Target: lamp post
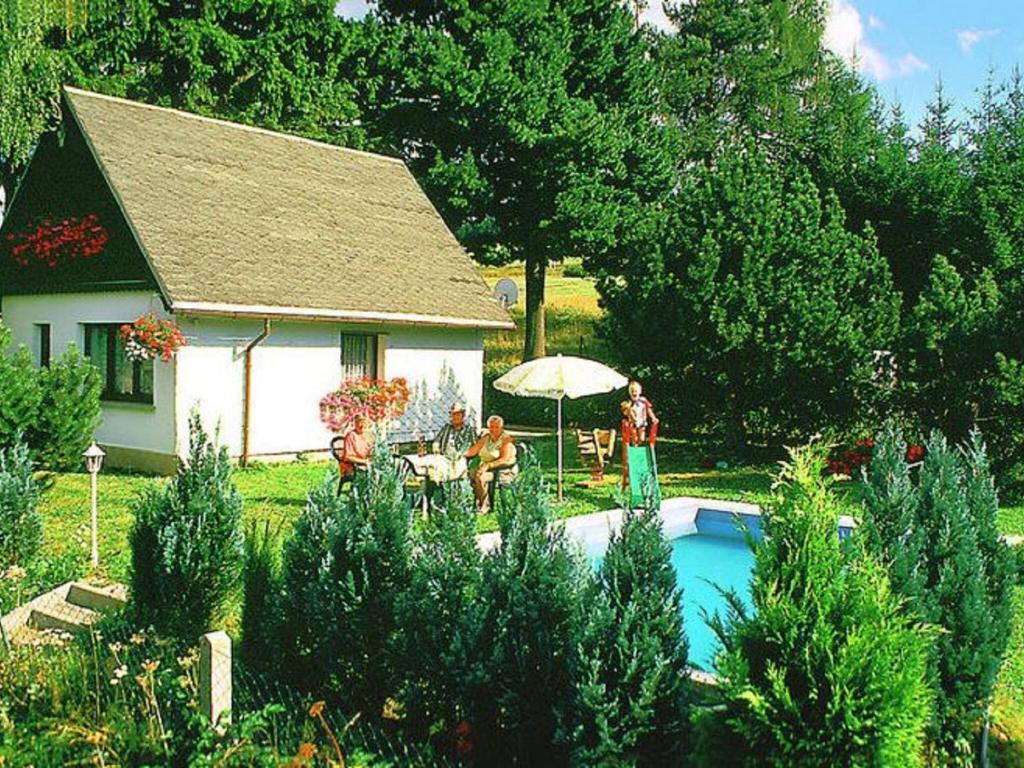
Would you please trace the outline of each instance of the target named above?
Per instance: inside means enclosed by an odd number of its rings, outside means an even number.
[[[98,546],[97,497],[97,476],[102,466],[105,453],[94,441],[83,454],[86,466],[91,478],[91,560],[93,567],[97,567],[99,563]]]

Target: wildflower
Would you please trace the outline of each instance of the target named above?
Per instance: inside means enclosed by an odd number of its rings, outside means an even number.
[[[314,718],[321,717],[325,706],[325,701],[320,700],[312,704],[309,710],[309,716]]]
[[[314,744],[305,741],[304,743],[300,744],[295,758],[302,760],[309,760],[315,757],[316,753],[316,748]]]
[[[113,676],[110,681],[110,685],[118,685],[123,678],[127,676],[128,672],[127,666],[123,664],[113,670]]]
[[[4,579],[13,583],[17,583],[23,580],[28,575],[25,569],[17,565],[12,565],[3,574]]]
[[[109,644],[108,643],[108,648],[112,654],[116,655],[120,653],[124,650],[124,646],[119,642],[114,642]]]
[[[160,660],[148,660],[148,659],[141,664],[143,670],[148,673],[153,673],[159,668],[160,664]]]
[[[130,642],[135,645],[140,645],[144,644],[145,640],[144,634],[141,632],[135,632],[130,637]]]

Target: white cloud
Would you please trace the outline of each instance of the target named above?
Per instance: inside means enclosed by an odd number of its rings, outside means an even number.
[[[894,61],[874,45],[867,40],[860,13],[850,0],[832,0],[825,30],[825,46],[850,64],[855,63],[860,71],[880,81],[911,74],[928,68],[928,64],[913,53],[906,53]],[[876,29],[881,28],[882,22],[873,17],[869,17],[869,26]]]
[[[868,26],[873,29],[877,29],[881,30],[885,29],[885,25],[883,21],[879,18],[873,14],[869,14],[868,19]]]
[[[1000,29],[989,29],[967,28],[957,31],[957,39],[961,50],[965,53],[970,53],[977,44],[988,38],[994,37],[1000,33]]]

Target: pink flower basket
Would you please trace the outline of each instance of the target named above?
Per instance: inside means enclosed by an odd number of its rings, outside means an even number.
[[[364,416],[372,423],[377,424],[400,417],[405,411],[410,397],[410,391],[404,378],[396,378],[387,380],[364,377],[346,381],[336,390],[325,395],[320,402],[320,418],[330,431],[340,435],[349,430],[358,416]]]

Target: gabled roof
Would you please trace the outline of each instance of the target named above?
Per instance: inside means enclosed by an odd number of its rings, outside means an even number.
[[[318,318],[373,322],[416,322],[486,328],[512,328],[508,313],[494,300],[476,267],[401,161],[296,137],[74,89],[64,89],[70,118],[78,125],[129,222],[171,309],[182,312]]]

